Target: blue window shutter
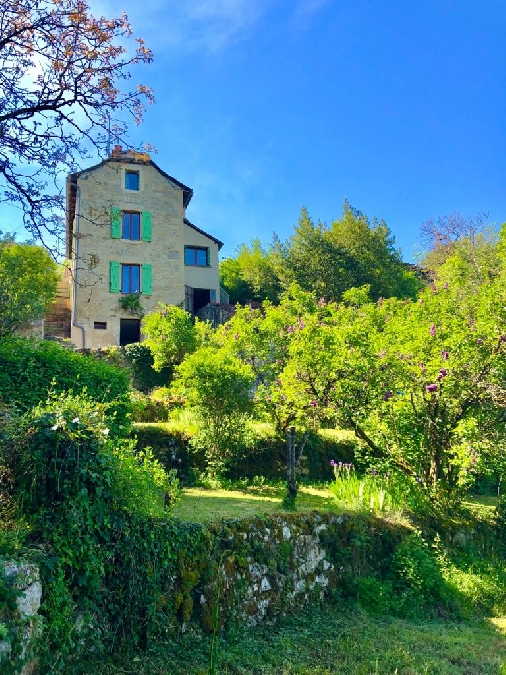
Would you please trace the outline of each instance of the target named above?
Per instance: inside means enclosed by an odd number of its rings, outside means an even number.
[[[142,293],[146,295],[152,295],[152,264],[142,264]]]
[[[152,239],[152,216],[151,212],[142,212],[142,240],[150,242]]]
[[[119,262],[115,261],[110,261],[110,292],[115,293],[119,293],[121,285],[120,280],[120,270],[121,266]]]
[[[110,214],[111,234],[111,238],[120,239],[122,232],[122,210],[115,207],[111,207]]]

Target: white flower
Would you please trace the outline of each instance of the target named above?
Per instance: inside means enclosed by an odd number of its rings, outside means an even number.
[[[109,430],[110,429],[106,428],[102,430],[102,434],[106,436],[109,434]]]
[[[81,421],[80,420],[79,417],[75,417],[72,421],[72,423],[77,424]]]
[[[56,424],[50,428],[52,429],[50,430],[56,431],[58,428],[58,424]]]

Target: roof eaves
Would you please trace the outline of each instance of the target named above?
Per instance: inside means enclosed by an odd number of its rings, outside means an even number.
[[[184,218],[184,223],[199,233],[205,236],[215,242],[218,246],[218,250],[219,250],[223,247],[224,243],[219,240],[203,230],[192,223],[186,218]]]
[[[81,175],[92,172],[109,163],[122,163],[146,165],[151,165],[163,176],[177,186],[183,191],[183,205],[185,209],[191,200],[193,193],[193,189],[179,181],[165,172],[154,162],[150,159],[146,160],[123,156],[112,157],[108,157],[97,164],[70,175],[75,179],[79,178]]]

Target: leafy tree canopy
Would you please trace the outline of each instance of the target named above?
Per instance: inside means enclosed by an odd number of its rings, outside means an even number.
[[[257,238],[249,246],[242,244],[235,258],[227,260],[222,268],[222,281],[233,298],[238,301],[244,300],[244,291],[253,290],[253,299],[279,302],[281,292],[295,282],[301,289],[313,292],[327,301],[339,301],[346,290],[358,286],[368,285],[372,299],[383,297],[414,297],[422,284],[402,261],[400,251],[394,247],[394,239],[385,222],[374,219],[371,223],[366,216],[345,202],[342,217],[332,223],[330,227],[319,221],[316,225],[304,207],[292,236],[285,242],[280,242],[275,236],[270,246],[266,248]]]
[[[17,243],[10,237],[0,238],[0,337],[4,337],[25,326],[31,321],[43,318],[48,307],[54,299],[59,276],[58,266],[44,248],[27,243]]]
[[[86,0],[6,0],[0,7],[0,75],[0,202],[16,203],[23,209],[25,226],[34,238],[43,240],[45,234],[60,235],[63,198],[59,181],[61,175],[76,170],[79,160],[88,157],[92,148],[104,156],[112,137],[117,144],[126,132],[125,114],[137,123],[141,120],[144,102],[154,100],[151,91],[142,84],[130,90],[122,90],[122,82],[130,77],[128,68],[133,64],[152,61],[152,54],[139,38],[133,52],[126,51],[125,40],[133,35],[126,14],[116,18],[94,17]]]

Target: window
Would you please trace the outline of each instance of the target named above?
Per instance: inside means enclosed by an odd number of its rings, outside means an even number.
[[[151,212],[145,211],[141,213],[137,212],[124,211],[116,207],[111,207],[110,216],[111,238],[116,239],[124,239],[136,241],[142,240],[150,243],[152,239],[152,217]]]
[[[136,212],[132,212],[122,211],[122,239],[126,239],[140,241],[140,213]]]
[[[122,264],[121,267],[121,293],[127,294],[140,293],[140,265]]]
[[[185,246],[185,265],[198,266],[205,267],[210,265],[209,258],[209,248],[201,247]]]
[[[139,191],[140,181],[139,171],[133,171],[125,170],[125,189]]]
[[[117,261],[110,261],[110,292],[114,293],[133,294],[142,292],[145,295],[152,295],[152,264],[137,264],[121,263]]]
[[[102,330],[106,330],[107,328],[107,322],[101,321],[94,321],[94,329]]]

